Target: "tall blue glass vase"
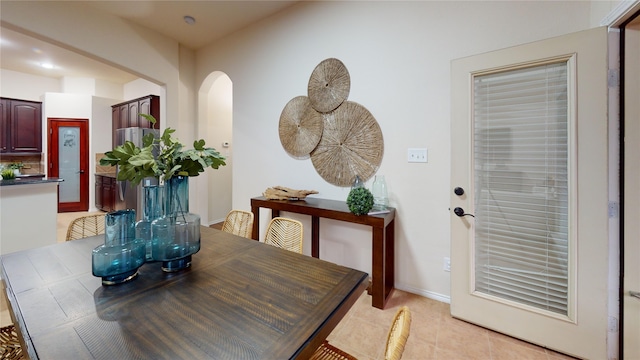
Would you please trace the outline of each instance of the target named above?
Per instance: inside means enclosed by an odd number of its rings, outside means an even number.
[[[94,276],[102,278],[102,285],[113,285],[126,282],[135,278],[139,267],[143,265],[145,261],[145,241],[135,238],[135,223],[136,217],[135,210],[121,210],[105,214],[105,239],[104,244],[97,247],[92,251],[92,272]]]
[[[145,184],[143,187],[143,213],[140,220],[135,224],[136,238],[144,240],[146,244],[146,261],[148,262],[153,261],[152,254],[152,222],[157,219],[161,218],[164,214],[163,188],[158,185]]]
[[[189,191],[188,182],[188,177],[175,176],[164,182],[165,215],[151,223],[152,243],[152,260],[157,261],[162,261],[162,269],[166,272],[172,272],[184,269],[191,265],[191,256],[200,250],[200,216],[189,212],[188,195]]]

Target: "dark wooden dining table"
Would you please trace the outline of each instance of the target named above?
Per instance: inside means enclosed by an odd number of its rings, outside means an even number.
[[[14,322],[23,339],[27,354],[33,359],[307,359],[329,334],[366,289],[368,274],[363,272],[226,233],[212,228],[201,227],[201,250],[193,256],[191,268],[175,273],[163,273],[160,263],[147,263],[142,266],[136,279],[120,285],[102,286],[101,279],[91,274],[91,250],[105,241],[103,235],[7,254],[1,257],[2,277]]]

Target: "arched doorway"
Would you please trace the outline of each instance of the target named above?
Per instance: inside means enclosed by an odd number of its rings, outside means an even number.
[[[227,157],[226,165],[216,170],[204,172],[199,187],[200,199],[206,198],[208,200],[199,202],[198,211],[202,218],[202,224],[206,226],[223,221],[226,215],[232,208],[232,174],[233,162],[232,151],[233,147],[232,138],[232,81],[224,72],[216,71],[208,75],[201,85],[198,94],[199,113],[198,122],[198,137],[205,139],[207,145],[214,148]]]

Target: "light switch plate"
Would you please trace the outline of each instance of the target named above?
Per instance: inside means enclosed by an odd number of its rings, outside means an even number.
[[[426,148],[409,148],[408,151],[408,162],[427,163],[428,157],[428,153]]]

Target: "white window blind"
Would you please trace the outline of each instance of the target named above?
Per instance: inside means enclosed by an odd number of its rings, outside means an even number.
[[[475,291],[560,314],[568,314],[568,145],[567,62],[560,62],[474,77],[475,259]]]

